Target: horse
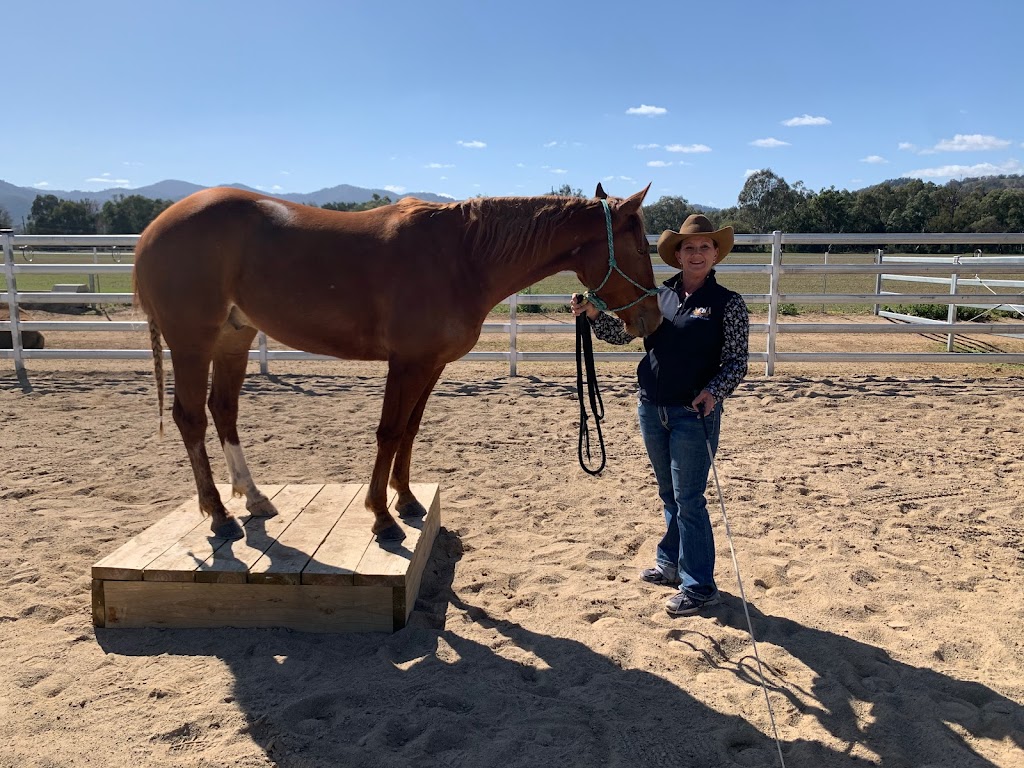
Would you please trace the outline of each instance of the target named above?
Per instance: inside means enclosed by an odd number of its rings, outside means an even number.
[[[252,341],[259,330],[293,348],[344,359],[388,361],[388,371],[376,439],[377,450],[365,502],[375,517],[371,530],[381,545],[405,537],[387,505],[387,484],[397,492],[396,512],[403,517],[425,514],[409,488],[412,447],[429,396],[447,363],[461,358],[475,346],[488,313],[503,299],[556,272],[574,270],[595,303],[617,313],[633,336],[647,336],[661,323],[641,206],[649,187],[625,199],[608,197],[599,183],[593,199],[554,196],[477,198],[461,202],[431,203],[412,198],[358,213],[331,211],[224,186],[199,191],[171,205],[146,227],[137,244],[133,273],[134,299],[147,316],[163,435],[164,377],[161,336],[170,350],[173,370],[173,415],[193,470],[201,512],[209,517],[213,536],[235,541],[245,535],[237,520],[227,513],[214,482],[205,443],[208,404],[225,457],[234,497],[246,496],[246,508],[253,517],[277,515],[272,503],[257,487],[246,464],[237,429],[238,404]]]

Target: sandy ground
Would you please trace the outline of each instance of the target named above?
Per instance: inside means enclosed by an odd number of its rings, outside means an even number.
[[[31,361],[26,392],[8,360],[0,366],[0,510],[0,766],[629,766],[772,766],[780,763],[717,496],[709,489],[724,603],[703,616],[675,620],[663,611],[670,591],[640,583],[636,572],[650,563],[663,523],[637,427],[631,364],[599,364],[609,468],[594,479],[576,464],[577,407],[569,365],[523,364],[514,380],[503,363],[453,363],[429,403],[414,462],[414,480],[441,484],[442,525],[409,626],[394,634],[317,635],[281,630],[94,630],[90,612],[90,566],[195,493],[176,431],[159,440],[151,368],[143,361]],[[757,367],[729,402],[716,466],[786,766],[1024,767],[1024,366],[958,365],[782,367],[769,379]],[[248,377],[239,423],[257,482],[364,482],[369,475],[383,383],[381,365],[346,363],[275,363],[271,377]],[[224,478],[224,459],[210,440],[215,472]]]

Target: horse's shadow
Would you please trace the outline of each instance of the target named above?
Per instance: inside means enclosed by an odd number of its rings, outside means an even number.
[[[575,640],[537,633],[464,600],[451,589],[463,546],[457,534],[441,527],[424,572],[420,595],[407,627],[395,633],[322,635],[284,630],[96,630],[104,651],[126,655],[207,655],[224,661],[234,677],[233,700],[246,716],[248,734],[278,766],[349,765],[372,766],[424,765],[581,766],[769,766],[779,764],[774,739],[739,716],[716,711],[659,675],[624,665]],[[817,674],[812,693],[797,691],[768,672],[777,711],[787,695],[803,716],[812,715],[830,736],[829,743],[789,737],[780,723],[781,746],[788,768],[857,765],[849,749],[861,743],[886,766],[935,766],[993,768],[948,723],[980,737],[1024,744],[1022,707],[986,687],[896,662],[878,648],[753,610],[752,614],[759,641],[784,646]],[[738,600],[730,597],[714,616],[725,626],[746,627]],[[749,664],[719,666],[719,673],[747,675],[752,689],[758,684]],[[681,621],[674,632],[682,638],[700,625]],[[856,701],[871,705],[869,724],[855,709]],[[465,624],[475,624],[472,640],[460,628]]]

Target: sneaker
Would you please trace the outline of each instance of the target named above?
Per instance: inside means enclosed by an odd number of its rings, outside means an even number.
[[[718,592],[707,598],[700,598],[692,596],[682,591],[680,591],[666,602],[666,609],[669,614],[675,616],[686,616],[696,614],[706,607],[717,605],[720,601],[720,597]]]
[[[652,567],[644,570],[640,573],[640,579],[645,582],[655,585],[677,587],[680,583],[679,578],[670,579],[657,567]]]

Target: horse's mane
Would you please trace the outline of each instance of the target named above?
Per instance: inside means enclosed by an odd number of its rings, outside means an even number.
[[[465,236],[472,239],[473,251],[481,261],[501,262],[514,260],[535,251],[542,250],[548,245],[553,234],[571,215],[587,206],[591,202],[581,198],[549,195],[532,197],[483,197],[456,203],[431,203],[407,197],[401,201],[404,211],[411,217],[451,212],[462,217],[466,229]]]

